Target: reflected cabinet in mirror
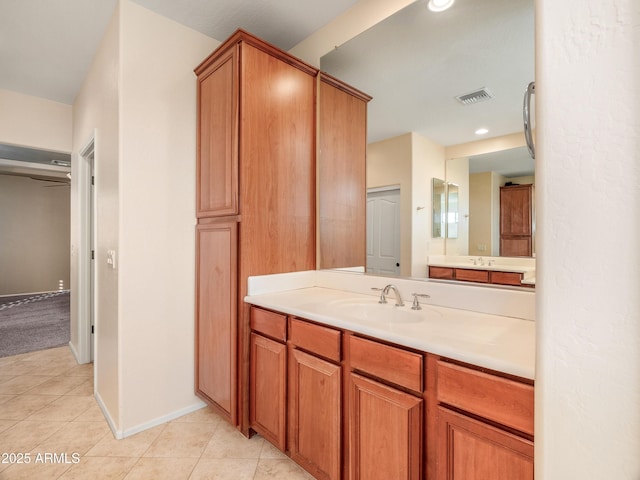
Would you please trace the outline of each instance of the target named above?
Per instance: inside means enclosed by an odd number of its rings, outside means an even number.
[[[379,264],[384,261],[403,277],[427,278],[430,264],[458,263],[473,268],[525,263],[528,269],[535,270],[535,217],[531,200],[529,239],[504,237],[500,228],[507,220],[501,220],[501,187],[536,184],[533,163],[526,150],[522,119],[523,96],[529,83],[534,79],[534,0],[458,0],[445,12],[430,12],[426,0],[418,0],[333,50],[321,59],[321,69],[370,94],[367,116],[367,149],[366,178],[367,200],[367,249],[366,272],[393,273]],[[518,214],[511,215],[511,226],[527,221],[521,197]],[[379,199],[392,192],[393,200]]]

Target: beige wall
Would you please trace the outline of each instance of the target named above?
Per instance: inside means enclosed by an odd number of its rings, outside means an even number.
[[[63,280],[65,289],[69,289],[69,262],[70,194],[68,185],[36,180],[25,177],[6,175],[0,175],[0,263],[2,270],[0,277],[0,295],[40,292],[58,290],[59,280]]]
[[[89,252],[83,250],[82,234],[79,223],[81,204],[79,179],[85,168],[79,154],[95,133],[95,158],[96,226],[96,251],[95,255],[96,283],[96,318],[95,385],[99,401],[103,404],[113,428],[120,428],[120,374],[121,362],[119,353],[120,333],[119,324],[118,271],[107,267],[105,260],[107,250],[112,249],[118,251],[119,219],[119,94],[120,71],[119,66],[120,46],[119,34],[119,10],[117,6],[98,51],[73,105],[73,137],[71,211],[73,221],[71,228],[71,281],[72,291],[71,314],[71,342],[77,350],[79,322],[87,322],[83,312],[78,307],[80,289],[78,279],[80,266],[79,255],[86,259]]]
[[[119,282],[121,370],[122,428],[126,434],[203,404],[194,396],[195,206],[196,112],[196,79],[193,70],[220,42],[151,12],[129,1],[122,1],[121,6],[120,172],[120,265]]]
[[[470,203],[469,198],[469,160],[465,157],[450,159],[446,161],[446,179],[447,183],[452,183],[458,186],[458,234],[456,238],[446,238],[446,255],[468,255],[469,241],[469,207]]]
[[[69,153],[72,148],[72,106],[40,98],[0,89],[0,142],[9,144]]]
[[[444,147],[412,132],[367,145],[367,189],[393,185],[400,185],[401,219],[401,275],[426,278],[427,255],[442,254],[444,250],[444,240],[431,238],[431,177],[444,178]],[[418,207],[426,207],[419,211]]]

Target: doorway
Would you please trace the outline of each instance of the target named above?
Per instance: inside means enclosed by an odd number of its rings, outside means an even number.
[[[367,194],[367,260],[366,271],[370,273],[400,275],[400,186],[380,188],[368,189]]]
[[[95,175],[94,175],[96,159],[95,136],[92,136],[80,153],[80,160],[78,164],[78,178],[80,213],[80,227],[81,241],[79,247],[78,265],[79,269],[78,296],[78,354],[80,363],[90,363],[94,361],[96,296],[95,297],[96,284],[95,253],[96,229],[96,214]]]

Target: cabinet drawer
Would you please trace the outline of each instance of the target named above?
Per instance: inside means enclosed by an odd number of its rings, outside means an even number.
[[[533,386],[442,361],[438,361],[437,370],[437,398],[439,402],[458,408],[523,432],[533,435],[534,427],[534,390]]]
[[[489,283],[489,272],[485,270],[461,269],[456,269],[455,274],[455,278],[456,280],[476,282]]]
[[[422,374],[423,368],[423,356],[419,354],[365,339],[351,336],[349,340],[350,356],[350,363],[352,368],[417,392],[423,392]]]
[[[294,318],[290,319],[290,342],[294,345],[302,349],[339,363],[341,359],[341,332],[334,329],[314,324]]]
[[[286,317],[285,315],[265,310],[255,307],[251,307],[250,322],[250,326],[253,331],[259,332],[269,337],[285,342],[286,340]]]
[[[431,266],[429,269],[429,277],[439,279],[454,279],[454,269],[452,268]]]
[[[522,274],[515,272],[503,272],[491,271],[490,274],[491,283],[494,284],[521,286]]]

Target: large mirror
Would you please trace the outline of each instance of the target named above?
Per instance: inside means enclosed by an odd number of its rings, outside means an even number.
[[[398,263],[400,276],[426,278],[429,258],[463,255],[499,256],[501,249],[494,250],[495,239],[478,238],[475,232],[486,229],[495,237],[494,227],[482,228],[475,225],[483,216],[492,226],[499,222],[495,216],[480,214],[475,204],[473,187],[480,175],[500,177],[491,196],[499,195],[499,183],[522,183],[523,179],[511,180],[513,173],[479,166],[488,164],[486,155],[500,155],[503,151],[507,162],[517,156],[525,143],[522,127],[522,103],[526,87],[534,78],[534,0],[456,0],[452,7],[444,12],[434,13],[428,9],[426,0],[418,0],[361,34],[336,48],[321,59],[321,69],[373,96],[368,109],[367,189],[375,193],[393,187],[398,195],[399,243]],[[446,215],[446,231],[437,232],[433,217],[432,178],[441,178],[448,185],[455,185],[455,198],[446,197],[447,203],[455,204],[457,212]],[[533,161],[530,170],[519,172],[533,182]],[[482,128],[489,130],[482,135],[475,132]]]

